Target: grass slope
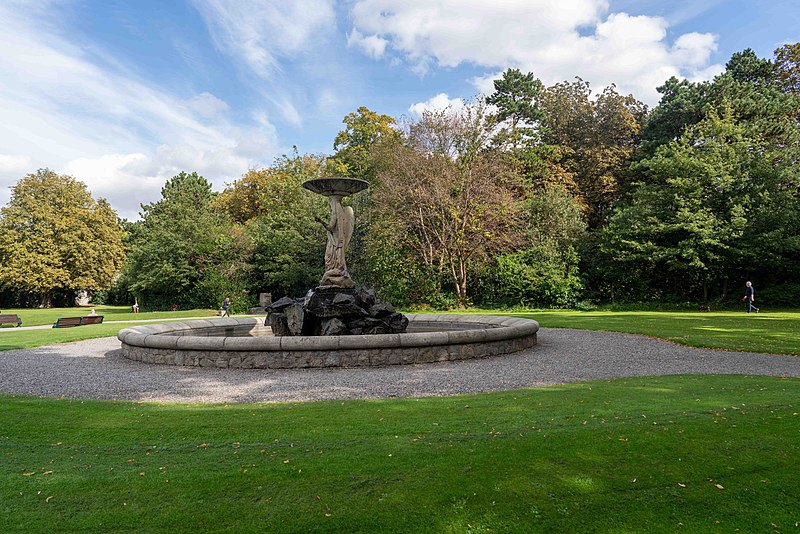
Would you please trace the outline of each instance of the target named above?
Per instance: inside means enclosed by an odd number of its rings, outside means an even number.
[[[264,405],[167,405],[0,397],[0,532],[92,531],[257,532],[682,532],[794,530],[800,519],[797,460],[800,456],[800,379],[722,376],[694,377],[676,376],[616,380],[482,395],[440,398]]]

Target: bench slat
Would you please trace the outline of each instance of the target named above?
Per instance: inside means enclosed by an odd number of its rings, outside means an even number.
[[[81,325],[81,317],[67,317],[65,318],[59,318],[53,326],[53,328],[73,327]]]
[[[21,318],[15,314],[0,314],[0,324],[16,324],[17,327],[21,326],[22,322]]]
[[[53,326],[53,328],[75,327],[90,324],[102,324],[104,316],[84,316],[82,317],[73,317],[59,318]]]

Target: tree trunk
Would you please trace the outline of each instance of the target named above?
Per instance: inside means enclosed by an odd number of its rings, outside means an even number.
[[[708,305],[708,276],[705,276],[703,280],[703,303],[704,305]]]
[[[40,297],[40,301],[39,308],[51,308],[52,306],[51,295],[51,291],[48,290],[41,293]]]

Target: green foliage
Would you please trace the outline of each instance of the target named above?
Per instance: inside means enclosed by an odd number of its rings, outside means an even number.
[[[345,125],[345,129],[339,132],[334,141],[334,147],[335,153],[328,163],[331,168],[335,170],[337,175],[344,175],[369,181],[374,183],[381,162],[374,157],[373,151],[377,146],[385,143],[394,144],[399,138],[399,131],[395,129],[396,122],[393,117],[375,112],[362,105],[354,112],[348,114],[342,121]]]
[[[577,270],[577,255],[573,254],[567,258],[547,246],[539,245],[515,252],[499,256],[491,267],[485,270],[477,289],[479,296],[475,298],[476,303],[481,305],[492,304],[518,307],[557,308],[568,308],[574,306],[582,293],[583,286]]]
[[[328,208],[324,198],[303,188],[302,184],[305,180],[322,177],[327,168],[324,156],[299,155],[296,151],[293,155],[280,157],[268,168],[249,171],[239,180],[228,186],[214,204],[241,225],[242,231],[251,244],[250,253],[239,260],[249,268],[249,287],[254,295],[260,292],[270,292],[276,297],[285,295],[298,296],[317,284],[324,268],[325,231],[314,217],[326,217]]]
[[[468,281],[471,271],[490,260],[490,255],[510,249],[517,238],[517,220],[520,204],[515,195],[518,182],[514,166],[501,153],[486,150],[493,130],[494,122],[482,101],[467,105],[464,109],[424,113],[421,119],[407,126],[405,146],[399,147],[390,154],[387,167],[379,176],[379,182],[372,193],[376,217],[390,224],[408,252],[412,251],[420,272],[436,272],[447,276],[455,291],[458,304],[463,307],[469,303]]]
[[[17,292],[38,294],[40,306],[49,307],[52,294],[58,290],[80,289],[95,290],[107,288],[121,269],[124,257],[120,224],[116,214],[104,199],[94,200],[83,183],[69,176],[57,174],[47,169],[42,169],[33,174],[29,174],[14,186],[9,204],[0,210],[0,285]]]
[[[499,304],[517,306],[556,307],[569,307],[575,304],[582,294],[583,286],[579,272],[577,246],[587,228],[581,205],[567,190],[557,185],[547,184],[530,193],[525,203],[525,244],[512,252],[498,256],[491,266],[485,269],[480,278],[475,301],[480,304]]]
[[[182,172],[167,182],[162,190],[162,199],[153,204],[142,206],[142,220],[131,226],[129,263],[124,277],[129,291],[139,297],[140,305],[163,308],[176,304],[193,307],[216,307],[223,300],[224,294],[211,295],[211,290],[223,289],[227,292],[243,292],[237,254],[231,250],[237,246],[233,230],[224,218],[214,211],[212,203],[215,196],[208,181],[195,173],[189,174]],[[227,283],[221,287],[218,281],[225,276]],[[248,246],[244,238],[238,246]]]
[[[531,73],[523,74],[517,69],[507,69],[503,74],[501,79],[494,80],[494,93],[486,98],[486,104],[498,107],[497,120],[502,126],[501,130],[495,136],[495,142],[501,145],[509,144],[516,149],[525,146],[532,146],[538,139],[538,130],[544,117],[544,112],[539,104],[539,100],[543,87],[542,83]]]
[[[750,49],[732,56],[726,71],[712,82],[697,84],[670,79],[662,89],[664,97],[650,118],[644,137],[647,154],[631,169],[642,181],[624,202],[618,205],[608,227],[600,232],[601,250],[594,258],[594,272],[603,271],[605,282],[592,285],[608,296],[611,289],[634,298],[674,298],[705,301],[713,297],[726,302],[729,284],[758,273],[761,280],[772,283],[797,277],[800,260],[799,224],[800,188],[800,98],[786,89],[786,79],[772,62],[758,58]],[[782,68],[791,70],[790,47],[784,49]],[[640,287],[631,292],[638,278]]]
[[[759,306],[763,306],[770,309],[795,307],[800,305],[800,282],[778,282],[770,285],[759,291],[757,297]]]

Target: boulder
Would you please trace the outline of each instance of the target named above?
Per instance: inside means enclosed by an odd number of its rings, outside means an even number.
[[[287,326],[292,336],[293,335],[301,335],[304,326],[305,312],[303,305],[297,302],[295,302],[285,308],[283,313],[285,314],[287,321]]]
[[[323,319],[321,322],[321,330],[320,335],[326,336],[339,335],[346,335],[350,333],[348,327],[339,319],[334,317],[334,318]]]
[[[296,299],[285,297],[273,303],[267,308],[269,313],[267,321],[276,336],[293,335],[351,335],[400,333],[405,332],[408,324],[407,318],[396,311],[390,303],[379,301],[373,289],[365,288],[317,287],[308,291],[304,298]]]
[[[340,317],[364,316],[368,315],[366,311],[356,304],[355,290],[338,288],[326,289],[317,288],[307,301],[306,306],[306,310],[319,318]]]
[[[292,335],[287,323],[287,317],[285,313],[273,312],[268,315],[269,324],[274,336],[287,336]]]
[[[268,312],[281,312],[287,307],[292,305],[297,301],[289,297],[283,297],[278,300],[265,307]]]
[[[395,310],[391,304],[387,302],[379,302],[369,307],[368,312],[369,316],[379,318],[387,316],[395,313]]]
[[[378,302],[377,296],[374,290],[371,288],[359,287],[356,292],[356,296],[357,304],[363,308],[367,309],[374,305]]]

